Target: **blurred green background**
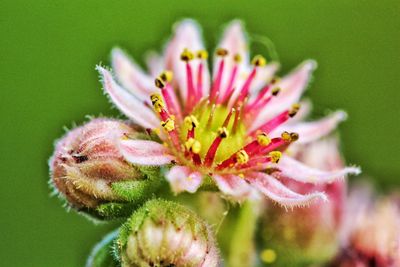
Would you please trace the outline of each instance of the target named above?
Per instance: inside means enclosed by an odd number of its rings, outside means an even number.
[[[151,48],[160,49],[163,41],[168,37],[173,22],[182,17],[194,17],[204,26],[208,47],[212,49],[220,31],[220,25],[234,18],[243,18],[250,32],[266,35],[274,41],[282,61],[283,71],[287,71],[306,58],[315,58],[319,64],[311,89],[307,94],[312,97],[317,111],[340,108],[349,112],[350,118],[341,126],[344,151],[348,162],[361,165],[366,175],[374,178],[380,186],[388,188],[400,184],[399,174],[400,100],[400,4],[399,0],[387,1],[280,1],[102,1],[34,1],[0,0],[0,107],[2,116],[0,134],[1,146],[0,257],[2,266],[27,266],[31,267],[62,266],[68,267],[83,266],[91,247],[111,227],[103,225],[95,226],[84,218],[72,212],[66,213],[57,199],[49,197],[47,160],[52,153],[54,140],[63,134],[62,126],[72,126],[71,121],[82,122],[87,114],[117,115],[102,93],[94,67],[99,62],[108,63],[110,49],[115,45],[123,46],[140,61],[144,52]],[[261,46],[256,46],[259,52],[265,52]]]

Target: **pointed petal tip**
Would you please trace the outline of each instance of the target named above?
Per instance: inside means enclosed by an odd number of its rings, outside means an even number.
[[[199,23],[195,20],[191,18],[184,18],[178,21],[173,24],[173,31],[176,32],[183,30],[193,30],[202,32],[201,31],[201,27]]]
[[[342,110],[337,110],[339,111],[334,112],[334,116],[337,120],[338,122],[342,122],[347,120],[348,116],[347,112],[346,112]]]
[[[310,72],[315,70],[316,68],[317,70],[318,65],[317,61],[316,61],[312,59],[308,59],[304,61],[301,65],[303,67],[308,71],[310,71]]]

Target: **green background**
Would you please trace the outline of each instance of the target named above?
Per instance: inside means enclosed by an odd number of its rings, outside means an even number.
[[[400,1],[280,1],[92,1],[20,1],[0,0],[0,108],[2,116],[0,134],[1,146],[0,257],[2,266],[27,266],[31,267],[62,266],[82,266],[91,247],[111,226],[94,226],[84,218],[72,212],[66,213],[57,199],[49,197],[47,160],[53,151],[53,140],[63,135],[63,125],[72,126],[71,121],[82,122],[87,114],[117,115],[101,92],[94,66],[99,62],[108,63],[109,50],[116,44],[125,48],[136,58],[141,59],[144,52],[151,48],[159,49],[170,32],[171,23],[182,17],[194,17],[204,26],[208,47],[213,47],[220,31],[220,25],[234,18],[242,18],[251,32],[267,35],[273,40],[280,55],[284,72],[306,58],[315,58],[319,64],[311,89],[307,94],[312,97],[318,111],[341,108],[349,112],[350,118],[341,126],[344,150],[348,162],[361,165],[366,175],[374,178],[378,184],[387,187],[400,184],[399,175],[400,99],[400,28]],[[258,51],[266,52],[257,45]]]

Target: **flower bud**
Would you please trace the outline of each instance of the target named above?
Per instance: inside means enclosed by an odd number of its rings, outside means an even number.
[[[370,190],[359,187],[351,192],[347,206],[345,220],[342,231],[342,249],[336,259],[331,266],[340,267],[360,266],[361,267],[377,266],[388,267],[395,267],[400,266],[400,203],[396,197],[383,197],[378,199],[374,199]]]
[[[301,194],[305,194],[317,191],[324,191],[327,195],[328,201],[321,201],[314,202],[304,207],[299,207],[292,210],[288,210],[278,206],[268,206],[264,216],[262,228],[263,246],[260,255],[261,260],[267,263],[275,263],[281,266],[301,266],[316,263],[320,264],[329,260],[335,255],[339,246],[339,239],[337,233],[342,221],[344,199],[346,191],[346,184],[344,180],[338,180],[330,184],[306,184],[289,180],[284,177],[280,177],[280,181],[296,192]],[[297,159],[315,168],[329,171],[343,168],[343,163],[338,148],[337,141],[333,139],[324,140],[300,147],[296,155]]]
[[[138,134],[133,125],[121,121],[109,119],[94,119],[86,124],[70,131],[62,138],[57,142],[55,151],[49,162],[51,175],[51,182],[59,194],[66,199],[69,205],[78,210],[87,212],[94,215],[99,215],[97,209],[103,204],[112,202],[119,203],[131,200],[129,197],[121,193],[121,188],[124,184],[145,182],[145,178],[138,168],[127,162],[120,153],[117,144],[117,140],[125,137],[136,138]]]
[[[116,245],[119,255],[122,267],[133,267],[139,266],[143,267],[158,266],[205,266],[209,267],[220,266],[219,253],[212,234],[208,225],[193,212],[185,207],[172,202],[161,200],[151,200],[135,212],[125,225],[122,226]]]

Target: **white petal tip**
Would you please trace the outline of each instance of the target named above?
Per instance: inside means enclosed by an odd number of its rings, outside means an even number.
[[[344,122],[343,121],[347,120],[348,116],[348,115],[345,111],[341,110],[340,110],[336,112],[335,111],[335,115],[336,119],[340,122]]]
[[[346,169],[349,175],[350,174],[357,175],[361,174],[362,171],[360,167],[350,167],[346,168]]]
[[[318,66],[318,64],[315,60],[311,59],[306,60],[303,64],[303,66],[306,70],[311,71],[315,70]]]

